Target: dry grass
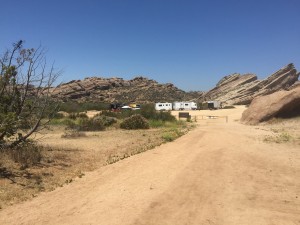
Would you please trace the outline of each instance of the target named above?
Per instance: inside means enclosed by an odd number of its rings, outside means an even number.
[[[300,116],[295,118],[284,119],[280,118],[275,118],[268,122],[264,124],[265,127],[269,129],[272,133],[272,135],[267,135],[264,139],[265,142],[284,143],[288,143],[299,144],[300,146]]]
[[[85,132],[84,135],[80,134],[66,133],[63,127],[59,126],[54,126],[51,130],[45,131],[45,133],[37,136],[38,142],[42,146],[40,153],[42,157],[40,163],[27,167],[22,167],[22,165],[13,161],[10,155],[4,152],[0,153],[0,209],[13,204],[30,199],[38,195],[38,193],[46,191],[51,191],[57,188],[70,183],[75,179],[81,178],[85,172],[92,171],[105,165],[110,164],[131,156],[151,149],[165,142],[164,136],[176,128],[172,126],[158,129],[140,130],[122,130],[112,128],[106,131],[96,132]],[[179,124],[177,128],[181,135],[189,129],[185,124]]]

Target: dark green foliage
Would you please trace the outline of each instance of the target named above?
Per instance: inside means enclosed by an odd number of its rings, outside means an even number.
[[[92,120],[97,121],[100,123],[101,123],[106,127],[108,127],[117,122],[117,119],[116,118],[103,115],[97,114],[99,115],[95,115],[92,119]]]
[[[204,103],[198,103],[198,108],[201,110],[207,110],[208,108],[208,103],[206,102],[202,102]]]
[[[78,122],[77,129],[79,131],[101,131],[105,129],[105,127],[102,122],[103,121],[91,119],[85,118],[80,118]]]
[[[176,118],[170,113],[172,112],[166,111],[156,111],[155,108],[154,104],[146,104],[148,105],[143,105],[142,109],[140,111],[141,115],[147,119],[156,120],[166,121],[170,121],[171,122],[176,120]]]
[[[106,110],[102,111],[101,115],[108,116],[108,117],[112,117],[120,119],[122,116],[121,117],[121,112],[114,112],[109,110]]]
[[[109,103],[97,102],[86,102],[80,103],[72,101],[68,101],[60,104],[60,110],[63,111],[70,113],[82,112],[90,110],[108,110],[110,105]]]
[[[13,50],[7,50],[0,59],[0,148],[13,148],[20,144],[25,143],[30,136],[46,125],[57,110],[56,104],[50,101],[49,90],[59,73],[54,72],[54,67],[47,68],[43,48],[31,49],[23,49],[23,40],[13,44]]]
[[[156,111],[155,108],[154,104],[145,104],[144,106],[143,104],[140,110],[124,110],[120,112],[103,111],[102,114],[107,116],[114,117],[120,119],[124,119],[129,117],[133,115],[139,114],[143,116],[145,118],[149,120],[158,120],[166,122],[167,121],[172,122],[176,120],[176,118],[168,111]]]
[[[108,111],[110,110],[104,110],[106,111],[102,111],[102,115],[103,115],[116,118],[119,119],[124,119],[136,114],[140,114],[140,110],[122,110],[118,112]]]
[[[138,114],[134,115],[133,115],[125,119],[124,120],[120,125],[121,128],[124,129],[149,129],[149,124],[147,120],[142,116]]]
[[[95,117],[91,118],[81,118],[79,117],[75,120],[66,120],[67,124],[67,128],[79,131],[100,131],[105,130],[105,128],[117,122],[118,121],[114,118],[101,115],[96,115]]]

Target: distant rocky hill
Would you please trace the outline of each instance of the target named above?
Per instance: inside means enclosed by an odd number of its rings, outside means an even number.
[[[249,104],[255,97],[267,95],[276,92],[280,90],[288,90],[292,86],[298,81],[299,75],[293,64],[289,64],[263,80],[257,80],[257,76],[253,74],[234,74],[227,76],[223,78],[217,83],[216,87],[207,92],[200,97],[200,100],[218,100],[226,104],[234,105],[235,104]]]
[[[186,101],[197,98],[203,94],[203,92],[186,92],[179,89],[170,83],[164,84],[160,84],[156,81],[143,77],[137,77],[131,80],[125,80],[121,78],[112,78],[90,77],[83,80],[75,80],[59,85],[53,92],[52,96],[63,101],[74,100],[80,102],[88,101],[103,102],[136,102],[143,103],[147,102],[172,101]]]
[[[298,83],[299,74],[293,64],[289,64],[263,80],[258,80],[256,74],[246,74],[242,75],[237,73],[224,77],[218,82],[214,88],[207,92],[186,92],[176,87],[171,83],[161,84],[154,80],[143,77],[139,77],[129,80],[125,80],[121,78],[111,78],[91,77],[80,80],[74,80],[60,85],[56,88],[52,90],[53,92],[52,96],[57,99],[64,101],[74,100],[80,102],[88,101],[101,102],[121,102],[125,103],[134,102],[144,103],[149,102],[162,102],[185,101],[193,100],[199,102],[210,100],[220,100],[224,105],[245,104],[249,104],[255,97],[267,95],[282,90],[287,90]]]

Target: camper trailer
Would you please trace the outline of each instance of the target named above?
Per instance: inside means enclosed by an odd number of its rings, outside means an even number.
[[[196,110],[197,108],[197,104],[194,102],[174,102],[173,105],[173,110]]]
[[[218,101],[209,101],[207,102],[208,106],[208,109],[217,109],[221,108],[221,103]]]
[[[168,110],[172,110],[172,103],[166,103],[168,102],[164,103],[156,103],[155,105],[155,109],[159,111],[165,110],[170,111]]]

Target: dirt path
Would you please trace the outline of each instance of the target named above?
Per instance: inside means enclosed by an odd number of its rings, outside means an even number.
[[[208,113],[218,115],[229,115],[228,124],[224,118],[216,119],[198,120],[199,126],[194,130],[173,142],[161,146],[153,150],[131,157],[88,174],[75,182],[51,192],[42,194],[31,201],[10,207],[0,211],[0,224],[98,224],[108,225],[117,224],[152,224],[175,225],[206,224],[210,225],[279,224],[300,224],[300,153],[299,146],[283,144],[263,143],[261,137],[269,132],[259,127],[252,127],[241,125],[236,121],[240,116],[243,108],[231,110],[221,110]]]

